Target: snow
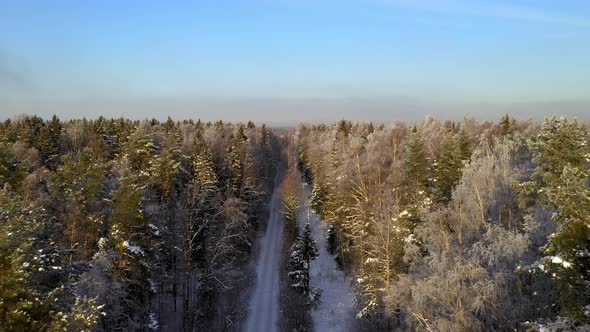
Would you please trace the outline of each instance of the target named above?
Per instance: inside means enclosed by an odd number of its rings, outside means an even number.
[[[157,226],[154,225],[150,223],[149,225],[148,223],[148,227],[153,231],[155,236],[160,236],[160,232]]]
[[[144,251],[139,246],[135,245],[131,242],[126,240],[126,241],[123,242],[123,245],[126,249],[135,254],[138,254],[145,255]]]
[[[416,237],[415,239],[414,234],[410,234],[402,239],[406,243],[411,243],[416,242]]]
[[[280,275],[279,266],[281,254],[282,226],[282,222],[280,216],[280,208],[279,189],[275,187],[270,204],[270,212],[265,234],[261,240],[261,246],[256,269],[257,279],[254,293],[249,305],[249,312],[245,331],[252,332],[256,332],[263,331],[267,332],[278,331],[279,303],[279,281]],[[275,179],[275,184],[278,184],[278,175]]]
[[[523,270],[528,271],[526,272],[534,273],[537,269],[543,272],[545,272],[545,266],[538,260],[531,264],[523,267],[519,265],[516,270],[518,271]]]
[[[571,268],[572,266],[572,264],[571,263],[564,260],[560,257],[558,256],[554,256],[552,257],[551,258],[551,262],[554,264],[561,265],[565,268]]]
[[[557,264],[561,264],[563,261],[560,257],[556,256],[555,255],[552,259],[552,263]]]
[[[148,327],[150,330],[158,330],[159,328],[159,323],[154,312],[153,314],[153,312],[149,314],[149,318]]]
[[[309,221],[312,230],[312,234],[318,245],[319,257],[315,260],[311,262],[310,271],[310,286],[320,288],[322,292],[319,305],[311,313],[315,331],[330,331],[334,332],[341,331],[351,331],[347,324],[353,317],[353,301],[354,297],[351,285],[351,279],[347,277],[337,267],[334,255],[330,255],[327,249],[326,233],[328,225],[322,221],[318,215],[312,212],[309,207],[311,199],[311,194],[309,190],[309,186],[304,186],[306,194],[306,201],[307,211],[302,211],[297,219],[300,227]]]
[[[154,294],[158,293],[157,292],[156,286],[155,282],[151,279],[148,279],[148,282],[150,286],[150,291]]]

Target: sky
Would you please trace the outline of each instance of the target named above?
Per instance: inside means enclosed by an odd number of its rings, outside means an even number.
[[[590,120],[590,2],[586,0],[315,0],[77,1],[56,0],[50,1],[0,0],[0,118],[7,118],[19,113],[37,114],[46,117],[55,114],[63,118],[114,116],[137,118],[199,118],[207,120],[254,121],[275,124],[292,124],[298,122],[329,122],[344,118],[369,121],[417,120],[429,114],[443,118],[460,119],[466,116],[493,120],[508,112],[520,118],[538,118],[555,113]]]

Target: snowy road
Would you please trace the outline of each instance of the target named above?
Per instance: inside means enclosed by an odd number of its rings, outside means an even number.
[[[249,306],[249,312],[245,332],[269,332],[278,331],[279,303],[279,266],[281,254],[282,223],[281,218],[280,209],[279,188],[275,187],[270,203],[270,208],[269,217],[265,234],[261,240],[260,253],[258,259],[256,271],[257,276],[256,287]],[[278,184],[278,176],[274,182]]]
[[[321,332],[332,331],[330,332],[350,331],[350,323],[353,318],[354,295],[350,286],[350,278],[345,276],[343,272],[338,269],[333,255],[330,255],[327,249],[326,232],[327,224],[321,220],[319,216],[311,211],[309,207],[311,196],[309,185],[305,185],[306,208],[304,208],[297,221],[302,228],[308,221],[312,229],[312,234],[318,245],[319,256],[316,260],[311,262],[310,269],[310,286],[322,289],[322,293],[319,306],[311,312],[315,331]]]

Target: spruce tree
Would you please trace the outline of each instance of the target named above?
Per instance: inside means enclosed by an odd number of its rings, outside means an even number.
[[[336,254],[338,247],[338,238],[336,229],[334,225],[335,224],[329,224],[328,228],[326,232],[326,236],[327,248],[328,252],[332,255]]]
[[[89,259],[94,254],[98,238],[105,232],[104,217],[103,211],[104,207],[103,200],[105,196],[105,186],[108,170],[106,164],[96,159],[89,148],[86,148],[76,155],[69,153],[62,157],[62,163],[50,179],[49,187],[51,195],[57,201],[56,212],[60,219],[64,223],[68,248],[75,248],[78,257]]]
[[[240,189],[242,181],[242,165],[240,157],[239,148],[239,140],[234,139],[227,147],[226,160],[228,173],[227,192],[227,196],[235,196],[239,194]]]
[[[178,181],[178,178],[181,177],[184,170],[182,166],[185,159],[180,148],[180,138],[178,134],[175,130],[171,129],[165,136],[165,140],[161,147],[159,155],[154,160],[150,173],[152,174],[151,178],[160,193],[163,200],[169,200],[176,188],[182,184],[182,181]]]
[[[14,190],[19,188],[22,180],[27,176],[27,168],[22,161],[17,158],[14,154],[8,143],[0,143],[0,188],[5,188],[3,187],[8,186]]]
[[[216,194],[219,190],[219,180],[215,171],[215,167],[211,153],[200,132],[199,131],[193,145],[192,161],[193,175],[193,184],[198,193],[203,193],[203,198],[209,198]]]
[[[246,203],[249,227],[252,231],[256,229],[258,225],[258,218],[263,210],[259,208],[262,201],[263,193],[262,187],[259,184],[256,174],[255,168],[253,147],[247,142],[243,167],[242,183],[239,194],[239,197]]]
[[[549,243],[545,248],[545,254],[550,255],[547,259],[555,271],[555,280],[560,286],[562,314],[569,316],[578,321],[589,322],[589,317],[584,314],[584,308],[590,304],[590,277],[588,259],[590,254],[590,191],[588,187],[590,172],[588,168],[590,161],[590,148],[588,144],[588,133],[577,122],[553,116],[547,119],[536,139],[529,142],[529,147],[533,154],[533,162],[537,165],[531,177],[532,181],[523,184],[517,187],[520,192],[521,200],[528,203],[537,201],[553,210],[553,218],[557,224],[557,232],[549,239]]]
[[[311,232],[311,226],[307,222],[302,233],[297,239],[291,249],[291,254],[289,262],[290,266],[290,271],[288,274],[292,281],[291,287],[295,288],[302,294],[308,297],[308,303],[311,304],[318,300],[320,292],[319,290],[310,288],[309,279],[309,274],[310,262],[314,260],[318,257],[318,248],[317,244],[313,238]]]
[[[548,260],[557,275],[556,280],[560,286],[560,294],[562,305],[562,314],[569,316],[580,322],[590,323],[590,318],[585,312],[590,304],[590,189],[588,185],[590,179],[588,170],[574,167],[566,166],[558,182],[550,185],[546,190],[547,201],[559,211],[553,216],[558,225],[558,230],[551,239],[545,251],[550,256]]]
[[[54,169],[58,160],[58,156],[60,147],[60,139],[62,128],[61,122],[55,114],[51,120],[46,122],[45,125],[40,128],[36,144],[36,147],[39,151],[42,163],[50,169]]]
[[[470,139],[464,129],[461,129],[454,137],[455,142],[458,147],[459,155],[459,160],[463,162],[467,162],[470,160],[473,150],[472,144]]]
[[[134,130],[132,134],[128,136],[124,145],[122,146],[120,159],[126,161],[130,170],[137,172],[145,172],[151,168],[156,148],[147,130],[143,125]]]
[[[505,114],[500,121],[501,135],[506,136],[513,135],[515,132],[517,128],[516,127],[516,123],[515,119],[510,117],[509,114]]]
[[[588,135],[583,128],[577,121],[570,121],[566,118],[559,119],[555,116],[546,119],[542,128],[536,139],[529,142],[529,147],[533,154],[533,161],[537,166],[531,178],[536,181],[538,185],[543,186],[558,182],[563,172],[564,167],[568,165],[574,167],[581,169],[587,168],[589,162],[588,157],[589,150],[588,139]]]
[[[405,166],[406,172],[405,181],[409,190],[414,191],[418,191],[420,190],[425,191],[428,183],[429,163],[422,135],[420,131],[415,126],[407,143],[407,148]]]
[[[49,218],[45,210],[25,203],[22,197],[9,193],[6,189],[0,187],[0,329],[8,331],[88,331],[97,322],[102,307],[86,297],[76,297],[74,293],[76,275],[74,266],[67,259],[68,251],[56,244],[60,231],[60,224],[53,218]]]
[[[318,180],[313,182],[312,189],[312,193],[310,205],[314,212],[318,214],[323,214],[323,208],[326,201],[327,195],[327,191],[325,185]]]
[[[456,142],[451,132],[444,137],[437,154],[437,158],[434,164],[434,177],[433,181],[434,193],[437,201],[446,204],[450,201],[454,188],[461,178],[461,169],[463,165],[460,142]],[[468,152],[464,152],[465,156]]]

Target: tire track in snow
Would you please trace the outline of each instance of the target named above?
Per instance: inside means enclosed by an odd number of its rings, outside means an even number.
[[[256,271],[257,277],[255,290],[249,306],[249,312],[245,332],[269,332],[278,331],[279,303],[279,267],[281,252],[282,224],[279,211],[280,205],[278,185],[279,175],[275,176],[275,187],[270,201],[269,216],[265,233],[261,241],[260,254],[258,260]]]

